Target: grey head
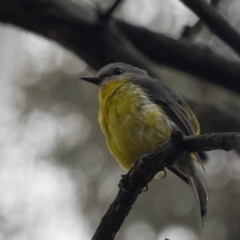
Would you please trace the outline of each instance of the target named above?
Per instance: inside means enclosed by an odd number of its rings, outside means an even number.
[[[107,80],[113,79],[117,81],[123,78],[129,78],[135,76],[148,76],[147,72],[146,71],[125,63],[117,62],[119,63],[112,63],[107,65],[101,69],[100,70],[97,75],[96,77],[84,77],[80,79],[93,83],[97,85],[101,85],[101,83]]]

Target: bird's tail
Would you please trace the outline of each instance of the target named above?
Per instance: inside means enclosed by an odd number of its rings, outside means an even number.
[[[201,164],[201,161],[197,153],[194,154],[188,154],[183,156],[176,160],[174,165],[173,166],[168,168],[170,170],[184,181],[190,185],[196,198],[200,211],[203,224],[204,224],[204,220],[206,220],[207,207],[208,195],[206,189],[203,184],[198,175],[195,167],[193,161],[193,159],[199,160]]]
[[[206,220],[207,207],[208,195],[206,190],[201,180],[198,176],[196,171],[194,168],[193,174],[192,176],[188,178],[188,182],[192,189],[197,201],[198,205],[199,206],[202,220],[203,225],[204,224],[204,220]]]

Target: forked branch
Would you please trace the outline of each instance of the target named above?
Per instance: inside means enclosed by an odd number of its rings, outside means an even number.
[[[211,4],[208,4],[206,0],[181,0],[184,4],[194,12],[208,27],[212,32],[227,44],[239,54],[240,54],[240,35],[228,21],[219,13],[217,11]]]

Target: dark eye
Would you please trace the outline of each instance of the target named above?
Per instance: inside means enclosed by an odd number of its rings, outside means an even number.
[[[114,69],[114,74],[116,75],[120,75],[125,72],[121,69],[119,68],[115,68],[117,69]]]

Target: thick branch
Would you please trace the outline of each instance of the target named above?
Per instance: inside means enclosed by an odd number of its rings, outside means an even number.
[[[211,82],[222,86],[238,93],[240,93],[240,66],[239,62],[223,58],[216,54],[208,50],[190,43],[189,41],[177,41],[169,37],[153,32],[141,27],[134,26],[130,24],[118,21],[117,24],[122,31],[135,45],[139,49],[152,60],[161,64],[170,66],[207,80]]]
[[[142,158],[135,162],[134,167],[124,176],[120,183],[120,189],[114,201],[110,206],[107,212],[102,219],[100,224],[91,240],[110,240],[114,239],[124,220],[127,216],[138,196],[152,179],[156,173],[164,168],[172,165],[175,160],[184,152],[189,152],[206,151],[220,149],[226,150],[226,151],[234,149],[240,150],[240,133],[229,133],[207,134],[197,136],[185,137],[179,132],[174,132],[172,135],[172,139],[164,143],[154,152],[144,156]]]
[[[205,22],[209,29],[216,35],[231,47],[239,54],[240,54],[240,34],[225,20],[223,16],[216,11],[214,7],[207,3],[206,0],[180,0],[188,7],[196,14],[197,14],[200,19]]]
[[[13,24],[28,30],[35,32],[44,36],[55,40],[81,57],[93,67],[98,69],[111,62],[117,61],[128,62],[146,69],[155,76],[156,75],[148,61],[130,42],[123,34],[112,26],[111,21],[102,20],[97,11],[83,3],[75,4],[70,1],[62,0],[55,1],[51,0],[46,1],[38,0],[0,0],[0,21]]]
[[[13,24],[55,40],[81,57],[93,67],[97,69],[111,62],[121,61],[129,63],[145,69],[153,76],[156,76],[148,60],[144,55],[159,63],[167,65],[203,78],[237,92],[240,92],[240,63],[225,59],[216,54],[210,52],[188,42],[178,41],[160,34],[155,33],[120,21],[115,22],[122,32],[110,21],[106,24],[99,22],[98,13],[93,9],[83,4],[78,5],[64,0],[53,1],[31,0],[0,0],[0,21]],[[132,43],[121,33],[124,32]]]

